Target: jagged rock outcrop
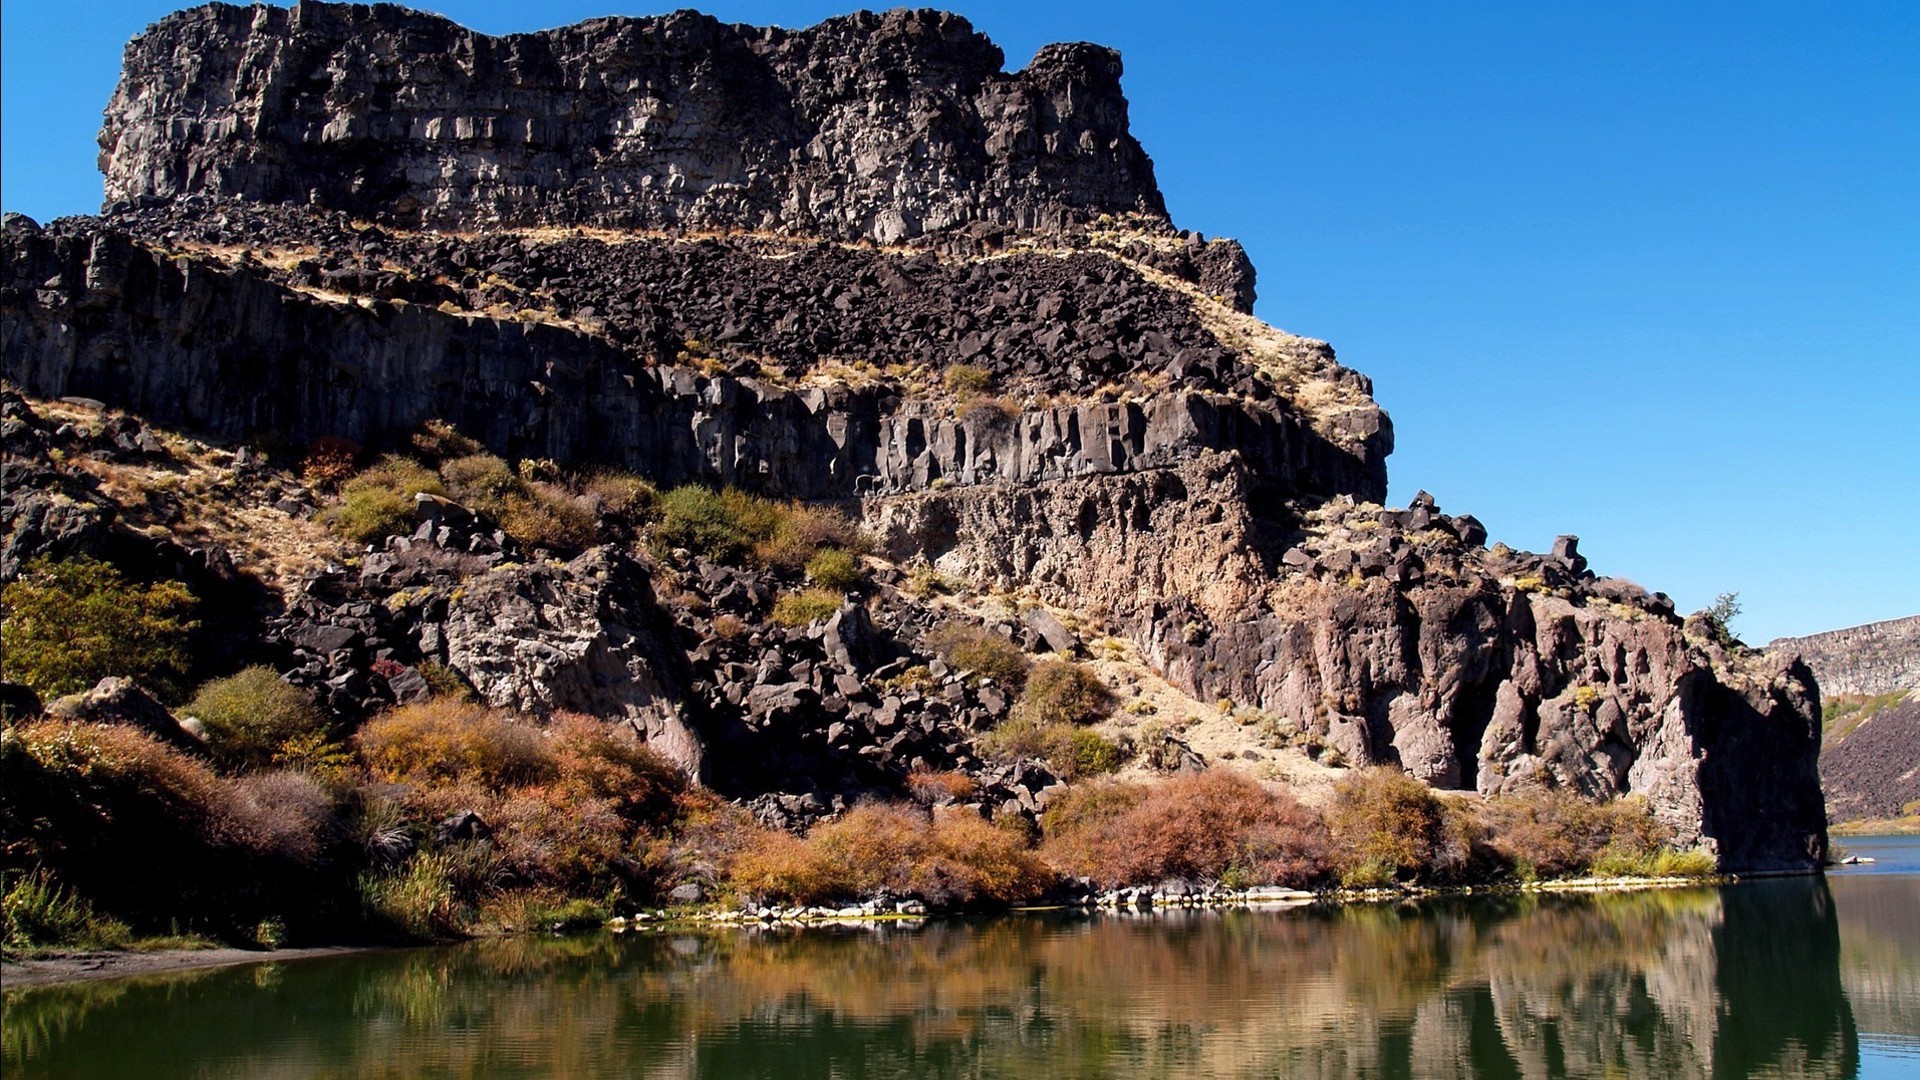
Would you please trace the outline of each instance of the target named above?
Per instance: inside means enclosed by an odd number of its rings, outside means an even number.
[[[1775,639],[1766,646],[1767,651],[1783,655],[1798,654],[1814,672],[1825,694],[1854,694],[1871,696],[1920,689],[1920,614],[1806,636]]]
[[[205,192],[272,202],[310,203],[403,224],[458,229],[531,224],[764,229],[889,242],[968,225],[1035,231],[1133,212],[1166,220],[1149,159],[1129,133],[1118,53],[1091,44],[1048,45],[1021,73],[1004,73],[1002,52],[959,16],[922,10],[854,14],[799,31],[731,25],[689,10],[661,17],[596,19],[556,30],[494,38],[403,7],[303,2],[290,8],[207,5],[164,18],[131,43],[100,140],[109,199]]]
[[[507,457],[628,466],[666,486],[693,479],[856,509],[895,565],[923,561],[983,586],[1020,587],[1128,636],[1166,677],[1196,698],[1258,710],[1279,736],[1311,738],[1350,763],[1395,764],[1437,785],[1498,793],[1534,785],[1646,796],[1681,840],[1713,846],[1729,869],[1810,868],[1826,851],[1817,775],[1819,693],[1805,665],[1762,660],[1677,618],[1666,598],[1593,573],[1569,536],[1545,556],[1487,547],[1481,523],[1418,498],[1407,510],[1381,510],[1392,433],[1365,377],[1339,366],[1327,347],[1252,320],[1252,269],[1236,244],[1173,231],[1126,121],[1115,56],[1093,46],[1050,46],[1018,75],[960,19],[926,12],[847,16],[803,32],[729,27],[690,12],[494,39],[398,8],[301,4],[292,10],[209,6],[166,19],[133,44],[101,138],[111,205],[101,219],[7,220],[0,246],[5,377],[44,398],[80,394],[218,439],[343,437],[381,448],[437,417]],[[1038,814],[1056,778],[1029,765],[990,770],[969,741],[1009,713],[1005,691],[922,660],[937,612],[885,580],[859,605],[803,628],[771,620],[772,577],[676,554],[676,596],[654,596],[647,565],[603,550],[560,564],[522,561],[491,525],[424,502],[418,530],[313,576],[271,625],[284,671],[344,717],[416,694],[427,661],[448,664],[494,702],[537,712],[576,707],[634,721],[771,821],[801,822],[914,770],[966,770],[982,813]],[[1034,649],[1066,630],[1010,621],[997,631]]]

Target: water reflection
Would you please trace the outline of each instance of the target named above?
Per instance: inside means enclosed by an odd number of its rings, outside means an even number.
[[[1433,904],[1141,919],[1038,917],[822,932],[681,934],[514,940],[9,994],[3,1030],[6,1075],[611,1075],[656,1077],[1081,1076],[1263,1075],[1320,1077],[1853,1076],[1860,1070],[1853,1015],[1842,989],[1840,926],[1827,885],[1819,878],[1596,898],[1474,898]],[[1897,1006],[1916,1013],[1910,954],[1904,992]]]

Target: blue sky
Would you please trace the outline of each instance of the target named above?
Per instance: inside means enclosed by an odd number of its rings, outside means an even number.
[[[1093,40],[1122,50],[1134,124],[1180,225],[1242,240],[1260,270],[1259,315],[1288,330],[1332,341],[1344,362],[1370,375],[1399,432],[1390,470],[1395,501],[1427,488],[1447,510],[1477,514],[1499,540],[1543,551],[1558,532],[1577,532],[1596,570],[1669,592],[1686,611],[1738,590],[1747,612],[1734,627],[1751,642],[1920,612],[1920,5],[1912,2],[1557,4],[993,2],[955,4],[1020,67],[1046,41]],[[101,196],[93,140],[125,40],[174,5],[100,1],[86,6],[7,4],[4,16],[0,204],[41,218],[94,210]],[[667,7],[445,0],[426,6],[488,33],[530,30],[600,14],[651,14]],[[851,8],[838,4],[729,0],[706,8],[725,20],[803,26]]]

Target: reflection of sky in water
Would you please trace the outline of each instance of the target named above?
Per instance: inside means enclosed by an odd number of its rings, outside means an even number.
[[[497,941],[8,994],[4,1028],[5,1075],[517,1076],[766,1077],[1283,1075],[1316,1077],[1595,1076],[1689,1077],[1911,1075],[1920,1061],[1920,874],[1883,872],[1743,885],[1593,898],[1484,897],[1414,905],[1140,918],[1035,917],[807,933],[685,933]]]

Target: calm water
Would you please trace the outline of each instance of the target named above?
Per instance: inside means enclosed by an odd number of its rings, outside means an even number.
[[[1592,898],[1480,898],[1431,904],[1147,918],[1032,917],[845,931],[639,935],[520,940],[287,963],[8,993],[1,1033],[8,1080],[34,1076],[562,1076],[847,1078],[909,1076],[1706,1077],[1920,1077],[1920,839],[1847,842],[1879,864],[1818,878]]]

